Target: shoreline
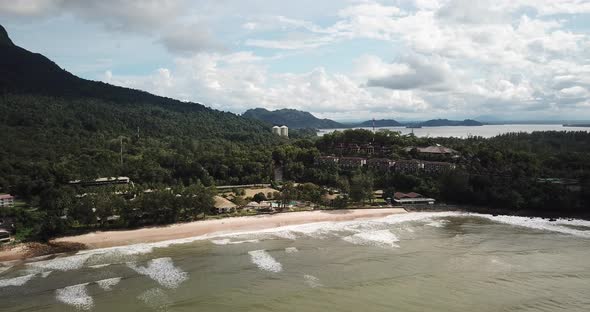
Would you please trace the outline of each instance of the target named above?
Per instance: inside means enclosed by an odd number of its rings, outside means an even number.
[[[297,225],[321,222],[337,222],[381,218],[391,215],[408,213],[404,208],[381,208],[374,209],[323,210],[281,213],[270,215],[261,215],[241,217],[233,217],[211,220],[206,220],[175,224],[165,226],[144,228],[131,230],[111,231],[102,231],[73,236],[61,237],[51,240],[48,244],[30,243],[19,244],[5,249],[0,249],[0,262],[7,261],[21,260],[60,253],[123,246],[144,243],[153,243],[171,240],[188,238],[211,234],[225,234],[268,229],[291,225]]]

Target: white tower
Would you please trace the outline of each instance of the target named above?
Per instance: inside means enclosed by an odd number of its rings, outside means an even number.
[[[284,137],[288,137],[288,127],[284,125],[280,127],[280,135]]]
[[[281,128],[277,126],[274,126],[272,129],[272,133],[280,136],[281,134]]]

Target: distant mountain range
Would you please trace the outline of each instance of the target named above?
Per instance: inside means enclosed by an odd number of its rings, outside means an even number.
[[[358,123],[342,123],[328,119],[320,119],[312,115],[311,113],[293,109],[283,109],[272,111],[262,108],[254,108],[246,111],[242,116],[248,118],[257,119],[275,125],[285,125],[292,128],[304,128],[327,129],[341,128],[368,127],[398,127],[402,126],[423,127],[456,126],[480,126],[484,124],[475,120],[467,119],[462,121],[443,119],[436,119],[420,122],[399,122],[393,119],[368,120]]]
[[[451,126],[481,126],[484,124],[480,122],[475,120],[470,119],[466,119],[462,121],[451,120],[445,119],[434,119],[426,121],[422,122],[412,123],[410,125],[415,126],[413,125],[424,127],[430,127]]]
[[[256,108],[254,109],[250,109],[243,113],[242,117],[261,120],[274,125],[285,125],[291,128],[312,128],[319,129],[342,128],[347,126],[335,121],[327,119],[320,119],[314,116],[310,113],[293,109],[283,109],[272,111],[262,108]]]

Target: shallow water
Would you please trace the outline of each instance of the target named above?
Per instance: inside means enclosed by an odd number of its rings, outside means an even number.
[[[0,265],[0,311],[331,311],[590,311],[590,222],[579,220],[550,222],[546,220],[449,212],[445,213],[413,213],[392,216],[372,221],[329,222],[287,227],[238,235],[228,235],[133,246],[80,253],[76,255],[10,267]]]

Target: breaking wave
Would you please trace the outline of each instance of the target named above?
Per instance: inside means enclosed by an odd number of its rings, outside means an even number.
[[[65,287],[61,289],[56,290],[56,299],[61,302],[74,307],[78,309],[85,310],[89,310],[93,308],[94,302],[93,298],[88,295],[87,287],[88,283]]]
[[[380,230],[378,231],[374,231],[358,233],[350,236],[343,237],[343,240],[354,244],[361,245],[366,245],[382,247],[400,247],[395,243],[399,242],[399,238],[388,230]]]
[[[311,288],[323,287],[321,286],[323,286],[320,282],[320,281],[317,277],[310,275],[304,275],[305,284]]]
[[[259,269],[271,272],[277,273],[282,271],[282,265],[267,252],[264,250],[256,250],[248,252],[251,258],[252,263],[256,265]]]
[[[151,260],[148,263],[146,267],[140,266],[133,262],[128,264],[129,267],[138,273],[149,277],[163,286],[167,288],[177,288],[182,283],[188,279],[188,273],[185,272],[174,266],[174,264],[171,258],[160,258]]]
[[[295,253],[299,251],[296,247],[287,247],[286,249],[285,247],[285,252],[288,253]]]
[[[21,286],[25,284],[33,278],[34,278],[36,274],[29,274],[27,275],[21,276],[13,278],[0,280],[0,288],[11,286]]]
[[[117,278],[113,278],[96,281],[97,285],[101,288],[106,291],[111,291],[113,287],[120,283],[120,282],[122,278],[120,277],[115,277]]]

